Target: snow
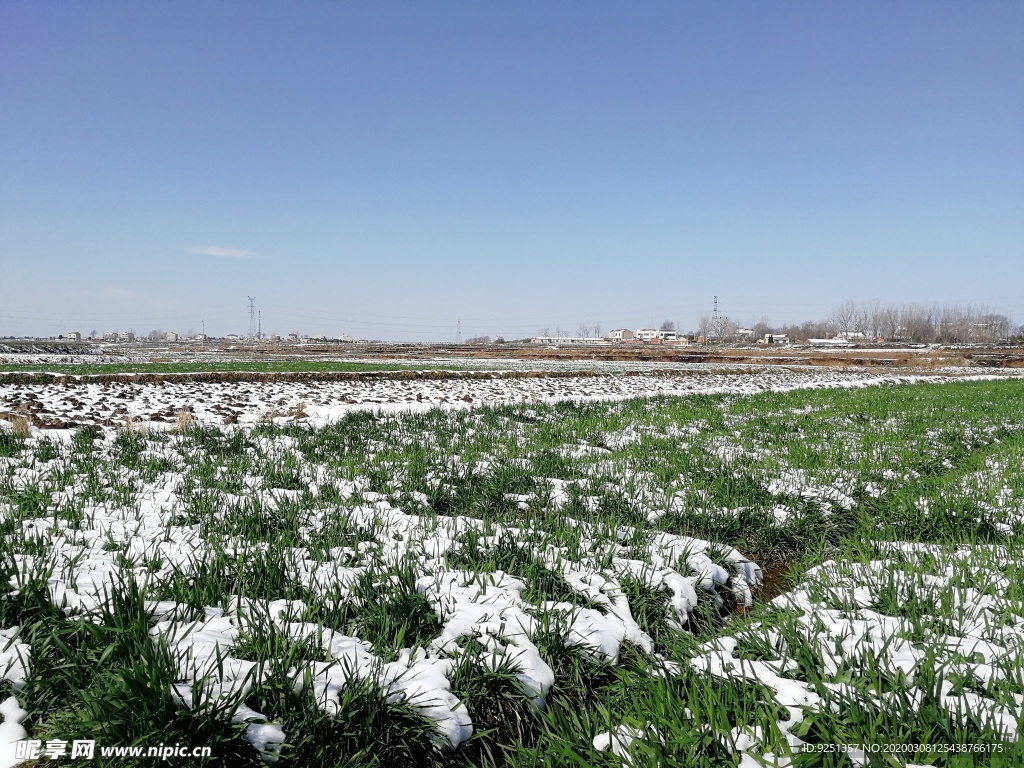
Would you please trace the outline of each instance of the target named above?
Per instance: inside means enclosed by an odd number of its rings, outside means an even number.
[[[16,759],[16,742],[28,738],[27,732],[21,724],[27,716],[27,712],[21,708],[17,699],[13,695],[0,703],[0,715],[4,719],[0,724],[0,768],[9,768],[25,760]]]

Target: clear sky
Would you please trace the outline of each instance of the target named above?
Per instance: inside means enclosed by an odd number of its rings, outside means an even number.
[[[674,320],[691,329],[717,293],[722,312],[737,320],[785,322],[822,317],[844,299],[985,304],[1024,323],[1024,2],[504,2],[1,2],[0,9],[0,335],[151,329],[246,333],[248,296],[255,295],[265,331],[390,339],[453,340],[459,319],[464,336],[504,334],[508,339],[600,322],[605,330]]]

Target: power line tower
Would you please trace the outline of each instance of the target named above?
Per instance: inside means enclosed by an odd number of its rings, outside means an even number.
[[[262,340],[262,314],[260,310],[258,313],[258,322],[257,339]]]
[[[457,343],[461,345],[461,320],[457,320]]]
[[[249,321],[248,338],[250,341],[254,340],[257,330],[256,320],[255,297],[250,296],[248,297],[249,303]]]

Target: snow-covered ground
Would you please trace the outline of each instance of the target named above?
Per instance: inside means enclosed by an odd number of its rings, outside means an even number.
[[[355,679],[375,681],[389,701],[406,702],[435,725],[440,748],[455,749],[472,735],[475,727],[466,708],[451,691],[450,678],[458,663],[513,668],[524,691],[542,708],[556,677],[535,643],[538,632],[553,630],[588,657],[615,663],[627,641],[649,657],[654,665],[666,664],[635,620],[621,582],[628,577],[667,595],[664,621],[679,628],[697,607],[699,591],[721,602],[721,593],[746,606],[763,578],[757,565],[730,547],[661,532],[640,545],[627,546],[637,532],[565,518],[559,524],[572,531],[575,550],[554,544],[551,531],[489,523],[473,517],[407,514],[361,481],[337,481],[328,467],[304,461],[295,451],[294,439],[283,435],[258,439],[259,464],[296,461],[304,487],[317,494],[321,485],[332,481],[343,509],[335,504],[310,508],[303,513],[298,535],[308,544],[278,550],[289,579],[312,600],[329,604],[362,599],[355,586],[368,576],[382,579],[384,589],[401,569],[411,569],[411,580],[437,616],[441,632],[427,644],[401,648],[392,662],[368,641],[301,619],[310,607],[304,600],[260,600],[224,593],[218,603],[201,607],[166,599],[147,601],[153,643],[166,644],[178,671],[172,694],[183,708],[247,694],[266,678],[271,665],[236,657],[232,652],[245,637],[275,635],[321,648],[324,658],[287,671],[297,687],[305,687],[329,716],[338,713],[340,692]],[[102,621],[120,584],[130,580],[151,595],[175,579],[196,580],[208,564],[241,561],[266,551],[267,542],[209,531],[242,515],[254,519],[302,496],[254,477],[245,497],[222,493],[202,525],[190,524],[189,463],[196,458],[196,446],[185,435],[150,444],[145,459],[163,461],[169,470],[141,485],[136,471],[108,464],[109,482],[131,484],[133,492],[98,503],[83,502],[90,492],[84,478],[67,475],[69,454],[21,466],[16,458],[0,462],[4,485],[13,489],[47,487],[54,504],[54,515],[22,518],[12,540],[44,542],[45,553],[12,553],[11,595],[42,578],[52,604],[69,616]],[[484,556],[498,548],[511,548],[563,578],[568,589],[591,607],[565,601],[531,601],[522,594],[531,584],[501,570],[483,572],[451,566],[449,557],[469,541]],[[235,722],[246,724],[245,737],[272,762],[288,737],[280,725],[242,703],[233,714]],[[19,640],[19,627],[0,628],[0,674],[18,692],[32,671],[31,648]],[[317,554],[312,551],[321,534],[342,519],[354,544]],[[9,717],[0,728],[0,737],[25,738],[16,699],[3,705]],[[82,520],[71,524],[60,512],[84,503]],[[14,508],[0,504],[0,516],[14,515]],[[467,653],[465,642],[480,648],[477,654]]]
[[[990,726],[1008,742],[1016,742],[1024,709],[1024,695],[1006,691],[1005,682],[1019,682],[1024,659],[1024,604],[1006,595],[1011,583],[1005,573],[1019,564],[1016,554],[1000,546],[963,546],[953,549],[927,544],[876,542],[877,558],[866,562],[828,561],[808,571],[796,590],[777,596],[770,605],[787,614],[786,622],[763,621],[738,634],[712,639],[690,663],[694,669],[725,680],[739,680],[767,688],[774,703],[784,708],[789,716],[778,724],[787,744],[783,750],[768,751],[763,733],[736,728],[734,748],[742,754],[741,768],[754,768],[763,764],[788,765],[793,754],[815,750],[815,744],[793,734],[803,720],[818,710],[841,713],[852,708],[901,712],[909,724],[922,708],[938,707],[959,723],[979,722]],[[865,766],[885,744],[864,744],[846,753],[854,766]],[[921,752],[895,752],[908,765],[929,762],[925,748],[941,749],[941,744],[924,745]],[[995,743],[988,756],[1006,750]],[[820,659],[820,666],[808,667],[808,659]]]
[[[706,643],[691,657],[673,653],[657,633],[693,629],[704,607],[750,606],[764,577],[759,566],[724,538],[690,526],[741,518],[784,533],[806,516],[845,517],[866,500],[893,500],[889,508],[988,518],[993,531],[1012,538],[1021,531],[1019,412],[1010,419],[1015,394],[1000,386],[1002,409],[978,404],[971,388],[927,387],[932,396],[955,394],[958,405],[915,407],[922,393],[911,387],[873,398],[840,391],[805,398],[766,398],[781,410],[742,408],[744,398],[722,398],[694,416],[669,415],[681,401],[616,402],[600,409],[608,420],[580,418],[586,429],[559,432],[573,410],[531,405],[510,412],[464,411],[480,404],[623,400],[637,395],[782,392],[805,388],[848,388],[953,378],[775,369],[771,372],[425,379],[356,378],[351,380],[8,385],[0,388],[0,412],[50,425],[5,442],[0,464],[0,515],[10,598],[23,590],[72,617],[101,623],[119,584],[137,584],[144,596],[142,646],[166,647],[174,659],[173,699],[186,709],[249,694],[283,671],[252,649],[301,644],[317,652],[284,670],[288,688],[310,695],[323,716],[337,716],[348,685],[369,684],[391,703],[406,703],[430,721],[438,749],[455,750],[480,730],[455,683],[459,670],[511,671],[529,702],[552,710],[558,668],[545,644],[554,634],[567,650],[603,664],[639,664],[645,681],[693,677],[755,686],[773,725],[713,729],[744,766],[787,763],[793,753],[816,746],[806,721],[852,707],[905,714],[940,711],[1016,742],[1024,704],[1024,604],[1014,591],[1019,552],[989,545],[947,549],[877,542],[872,560],[834,558],[810,571],[798,588],[775,599],[767,619]],[[12,765],[3,743],[25,737],[31,703],[19,693],[33,672],[33,653],[18,626],[0,626],[0,674],[16,695],[0,703],[0,766]],[[425,635],[393,646],[359,626],[323,619],[403,592],[422,602],[431,624]],[[285,720],[249,699],[232,716],[268,762],[288,747]],[[630,765],[639,743],[663,743],[663,724],[609,721],[586,739]],[[935,490],[922,485],[906,500],[902,491],[922,477],[909,465],[956,470],[953,460],[983,448],[995,451]],[[356,410],[420,411],[441,406],[430,416],[355,419],[325,431],[251,429],[261,423],[323,425]],[[824,459],[802,468],[773,435],[776,428],[795,445]],[[471,487],[487,502],[477,507],[443,505]],[[268,562],[281,566],[281,579],[254,598]],[[675,450],[689,452],[677,477],[663,471]],[[426,464],[414,478],[404,447],[422,451]],[[182,430],[190,419],[231,427],[214,430]],[[883,401],[883,409],[865,414],[852,399]],[[105,424],[105,435],[57,427]],[[902,408],[934,426],[919,434]],[[615,518],[614,498],[628,502],[630,516]],[[872,755],[849,752],[856,766]]]
[[[91,354],[70,354],[36,353],[0,354],[0,365],[39,365],[41,370],[45,370],[46,365],[76,365],[85,364],[89,365],[104,364],[127,363],[136,361],[136,358],[106,354],[98,350]]]

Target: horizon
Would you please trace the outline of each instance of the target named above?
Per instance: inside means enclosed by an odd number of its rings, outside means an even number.
[[[0,336],[49,336],[133,328],[140,337],[153,329],[245,335],[249,320],[246,296],[256,296],[265,334],[342,335],[388,341],[451,341],[486,335],[520,340],[557,327],[656,328],[666,319],[692,331],[718,296],[720,313],[750,326],[767,316],[772,327],[824,319],[844,301],[975,306],[1024,322],[1024,144],[1024,4],[938,2],[684,6],[656,3],[639,8],[603,2],[504,7],[455,2],[421,7],[395,4],[81,4],[7,2],[0,9],[0,253],[5,281]]]

